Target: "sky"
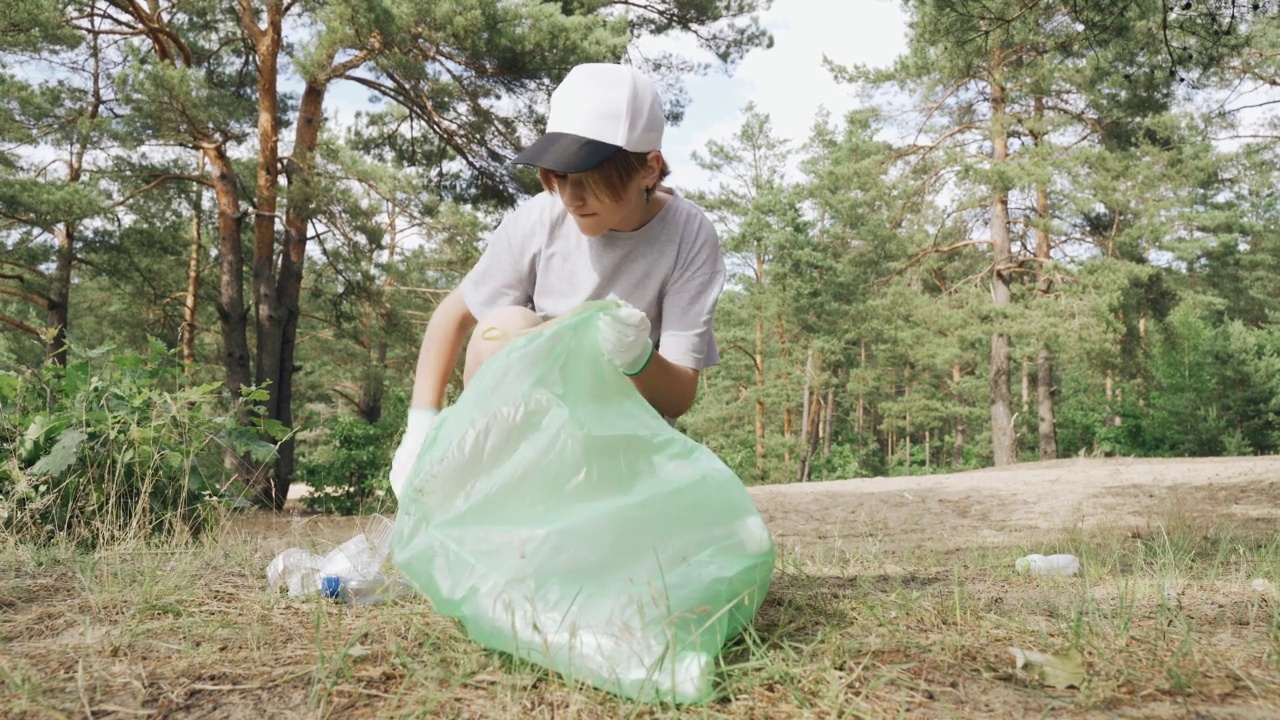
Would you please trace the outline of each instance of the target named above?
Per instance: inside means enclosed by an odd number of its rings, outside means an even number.
[[[663,151],[673,172],[669,183],[681,189],[713,189],[714,179],[692,162],[691,152],[704,149],[710,139],[729,139],[740,125],[742,108],[751,100],[771,119],[775,135],[798,145],[806,140],[817,110],[823,106],[836,117],[855,106],[850,90],[835,83],[822,65],[823,55],[840,64],[888,65],[905,50],[905,17],[897,0],[776,0],[762,19],[775,38],[772,49],[752,51],[729,76],[717,69],[705,76],[688,78],[686,85],[690,101],[682,124],[666,129]]]
[[[693,163],[691,152],[704,149],[708,140],[730,138],[740,125],[742,108],[752,99],[759,109],[770,116],[776,137],[791,139],[796,146],[806,140],[818,107],[824,107],[837,116],[855,106],[849,89],[835,83],[821,64],[824,55],[838,63],[886,66],[905,50],[905,18],[898,0],[775,0],[761,20],[775,37],[772,49],[751,51],[728,75],[710,54],[698,50],[692,41],[681,43],[643,39],[638,43],[639,52],[658,47],[675,50],[700,60],[710,60],[717,65],[707,75],[688,77],[685,82],[689,102],[682,124],[667,128],[664,138],[664,153],[673,171],[668,183],[682,190],[714,189],[714,178]],[[350,123],[358,110],[368,109],[368,91],[349,83],[340,83],[331,88],[327,111],[340,124]]]

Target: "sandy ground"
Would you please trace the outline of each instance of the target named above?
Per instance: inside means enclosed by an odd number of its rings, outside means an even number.
[[[873,539],[883,549],[929,548],[942,551],[987,545],[1032,544],[1059,539],[1063,531],[1102,528],[1123,532],[1143,532],[1174,514],[1208,515],[1250,524],[1262,523],[1280,527],[1280,456],[1171,459],[1127,458],[1081,458],[1029,463],[959,473],[757,486],[747,489],[779,545],[814,549],[842,545],[846,541]],[[314,516],[303,519],[295,514],[293,524],[312,538],[337,543],[349,537],[364,521],[358,518]],[[288,546],[290,533],[269,533],[281,549]],[[297,500],[307,489],[295,487],[290,505],[297,512],[302,506]]]
[[[937,549],[1033,541],[1049,533],[1071,528],[1140,530],[1171,512],[1212,513],[1255,522],[1280,522],[1280,456],[1178,459],[1108,458],[1056,460],[960,473],[752,487],[750,492],[777,541],[793,545],[871,537],[886,545],[927,544]]]

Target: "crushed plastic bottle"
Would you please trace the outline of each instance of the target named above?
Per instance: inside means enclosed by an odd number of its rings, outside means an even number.
[[[1079,571],[1080,563],[1076,556],[1069,554],[1056,554],[1047,556],[1039,554],[1031,554],[1018,559],[1015,563],[1015,569],[1021,573],[1029,573],[1033,575],[1074,575]]]
[[[389,553],[393,522],[383,516],[373,515],[365,531],[354,536],[323,556],[318,556],[296,547],[284,550],[271,561],[266,570],[269,590],[276,592],[285,589],[291,598],[318,594],[352,604],[367,604],[383,602],[411,591],[403,581],[386,576],[381,571]]]
[[[329,575],[321,578],[320,594],[345,604],[358,605],[378,604],[411,594],[412,590],[402,578],[392,578],[382,574],[370,580],[358,579],[348,580],[342,577]]]

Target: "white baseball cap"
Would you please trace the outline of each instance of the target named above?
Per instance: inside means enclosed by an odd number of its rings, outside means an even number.
[[[541,167],[557,172],[576,173],[594,168],[621,150],[644,152],[660,150],[665,123],[661,102],[650,78],[634,69],[620,64],[591,63],[575,66],[552,94],[546,133],[517,156],[513,162]]]

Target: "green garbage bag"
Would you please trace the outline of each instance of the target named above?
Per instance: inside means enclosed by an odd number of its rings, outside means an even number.
[[[599,300],[519,336],[482,366],[459,401],[441,413],[401,492],[391,551],[392,563],[444,615],[459,619],[473,640],[623,697],[644,701],[699,702],[712,696],[716,663],[723,645],[753,619],[769,587],[776,554],[769,533],[739,478],[708,449],[670,426],[598,351],[596,317],[612,303]]]

